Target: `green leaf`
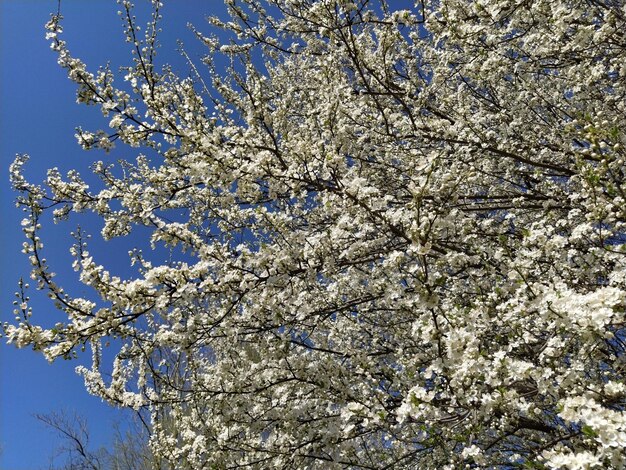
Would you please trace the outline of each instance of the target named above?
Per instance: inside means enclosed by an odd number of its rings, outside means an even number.
[[[591,427],[587,425],[583,425],[581,430],[584,435],[591,438],[595,438],[598,437],[598,433],[591,428]]]

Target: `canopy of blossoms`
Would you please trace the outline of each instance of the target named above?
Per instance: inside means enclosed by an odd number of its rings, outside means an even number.
[[[161,5],[155,2],[153,20],[139,30],[128,2],[120,4],[135,61],[119,73],[105,67],[93,73],[63,42],[60,14],[46,25],[53,50],[78,89],[78,101],[99,106],[109,121],[109,130],[81,130],[76,137],[85,149],[123,146],[128,157],[120,166],[93,162],[97,183],[52,169],[41,186],[30,182],[21,173],[27,158],[19,155],[11,167],[12,182],[28,215],[23,223],[34,286],[47,292],[58,309],[55,328],[45,328],[28,304],[26,286],[21,283],[15,321],[4,324],[4,336],[17,347],[34,346],[48,358],[69,357],[85,346],[93,352],[92,368],[79,368],[88,392],[151,417],[151,449],[172,468],[367,468],[626,468],[626,257],[626,3],[622,0],[424,0],[413,3],[378,0],[226,0],[231,17],[195,25],[208,54],[187,79],[154,65]],[[64,290],[47,264],[39,225],[73,218],[72,212],[90,212],[102,218],[102,238],[149,236],[147,243],[179,253],[168,263],[155,262],[149,251],[130,253],[136,275],[124,277],[108,270],[104,253],[93,252],[79,231],[72,251],[76,273],[93,295],[79,298]]]

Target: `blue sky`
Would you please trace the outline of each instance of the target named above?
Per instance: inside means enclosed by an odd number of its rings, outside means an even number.
[[[23,236],[20,229],[21,211],[14,206],[15,195],[8,184],[8,167],[16,153],[27,153],[31,157],[26,172],[32,181],[41,181],[47,168],[56,166],[63,171],[71,168],[86,169],[93,160],[108,158],[135,158],[138,150],[120,149],[111,157],[82,151],[74,140],[76,126],[91,130],[107,127],[98,109],[75,104],[75,88],[58,65],[45,37],[44,25],[57,7],[57,0],[0,0],[0,99],[1,219],[0,242],[3,248],[0,258],[0,317],[3,322],[12,319],[14,293],[20,276],[28,277],[29,269],[26,257],[20,252]],[[92,433],[93,448],[110,443],[113,422],[123,419],[123,415],[86,393],[82,379],[73,372],[77,364],[88,363],[89,357],[73,361],[58,361],[50,365],[40,355],[28,350],[17,350],[2,344],[0,348],[0,469],[11,470],[46,468],[59,443],[55,436],[34,418],[31,414],[63,410],[74,411],[86,418]],[[109,60],[113,67],[130,64],[130,52],[124,41],[116,3],[112,0],[62,0],[62,8],[64,32],[63,37],[72,53],[85,61],[92,72]],[[201,49],[185,25],[190,22],[206,30],[202,17],[223,8],[220,1],[185,0],[166,3],[163,12],[164,17],[160,61],[171,63],[185,75],[188,71],[176,51],[176,39],[183,39],[192,56],[198,57]],[[69,231],[76,227],[71,223],[43,232],[46,255],[59,279],[77,287],[69,263]],[[49,322],[59,315],[43,295],[31,292],[35,321]],[[126,251],[112,244],[108,249],[108,259],[122,270],[126,260]],[[148,1],[136,0],[138,18],[148,18]],[[100,231],[97,225],[91,232]]]

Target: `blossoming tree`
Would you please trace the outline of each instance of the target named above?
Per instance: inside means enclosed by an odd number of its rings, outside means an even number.
[[[154,65],[161,4],[154,3],[154,18],[140,34],[127,1],[121,4],[134,61],[119,74],[105,67],[95,74],[61,40],[61,16],[54,15],[46,28],[59,62],[77,86],[79,102],[98,105],[109,119],[110,130],[80,131],[77,137],[84,149],[108,149],[121,142],[130,157],[118,167],[95,161],[97,183],[52,169],[41,186],[23,177],[24,155],[12,165],[12,181],[29,216],[23,221],[35,285],[49,294],[63,315],[54,328],[44,328],[30,309],[23,284],[14,322],[4,324],[5,336],[18,347],[33,345],[49,359],[69,357],[86,345],[93,353],[92,368],[79,368],[89,392],[113,404],[150,412],[153,452],[176,468],[624,468],[626,464],[626,236],[626,5],[623,0],[421,0],[394,11],[398,2],[378,0],[227,0],[230,19],[210,18],[210,27],[194,30],[208,51],[203,64],[191,64],[190,79]],[[93,296],[75,297],[56,282],[46,260],[38,229],[50,214],[57,222],[89,211],[103,219],[102,238],[147,236],[156,250],[172,249],[172,262],[157,263],[149,251],[130,253],[137,274],[126,278],[111,271],[77,231],[73,266]],[[228,70],[220,69],[220,56],[230,60]]]

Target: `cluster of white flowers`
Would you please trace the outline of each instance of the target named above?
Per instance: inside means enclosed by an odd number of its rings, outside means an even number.
[[[29,216],[23,226],[37,288],[46,289],[66,318],[52,329],[39,327],[22,284],[16,303],[16,321],[3,326],[9,342],[42,350],[48,358],[69,357],[86,344],[93,350],[93,366],[81,369],[89,393],[151,415],[153,452],[176,468],[608,468],[626,467],[626,165],[626,5],[624,1],[546,0],[427,0],[394,12],[394,2],[350,0],[227,0],[231,20],[209,19],[220,34],[197,36],[207,46],[206,71],[194,64],[191,80],[153,66],[161,4],[154,2],[154,17],[140,36],[130,2],[121,2],[125,33],[135,61],[118,76],[105,68],[95,75],[65,47],[58,15],[48,24],[48,37],[70,79],[77,83],[79,101],[101,106],[108,130],[78,131],[81,146],[109,151],[114,140],[147,151],[117,168],[98,161],[93,167],[102,187],[93,189],[74,171],[65,176],[53,168],[41,187],[22,177],[23,155],[11,166],[12,181]],[[138,274],[128,278],[113,274],[80,233],[72,251],[79,280],[94,291],[92,299],[71,297],[56,284],[44,256],[39,227],[51,211],[58,222],[78,211],[93,212],[104,220],[104,240],[136,233],[158,250],[172,249],[169,263],[149,253],[130,252]],[[220,53],[230,58],[230,68],[222,70]]]

